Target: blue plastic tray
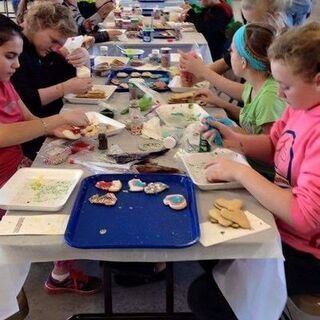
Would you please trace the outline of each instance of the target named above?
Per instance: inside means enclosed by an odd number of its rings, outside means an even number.
[[[176,36],[176,31],[171,28],[172,29],[168,29],[168,28],[166,29],[155,29],[152,34],[152,37],[156,39],[174,39]],[[139,31],[138,37],[141,38],[143,37],[142,30],[140,33]]]
[[[128,83],[129,79],[131,79],[131,76],[130,76],[132,72],[137,72],[141,73],[145,72],[149,72],[152,74],[157,74],[162,76],[160,78],[154,79],[150,78],[142,77],[145,81],[146,84],[152,89],[156,91],[161,92],[169,91],[170,89],[168,85],[170,81],[170,73],[166,71],[156,70],[137,70],[133,68],[126,68],[124,69],[110,72],[107,77],[106,82],[107,85],[112,85],[111,80],[115,78],[118,80],[122,83]],[[151,86],[156,80],[161,80],[165,82],[168,86],[164,89],[155,89]],[[128,77],[124,78],[117,78],[118,71],[119,72],[124,72],[129,74]],[[118,92],[128,92],[128,89],[125,89],[118,86],[116,90]]]
[[[200,234],[194,187],[190,178],[182,175],[152,174],[102,174],[88,177],[83,180],[71,213],[65,234],[65,240],[70,246],[80,248],[176,248],[190,246],[198,241]],[[88,201],[89,197],[95,194],[104,194],[104,191],[96,188],[95,183],[100,180],[121,180],[123,186],[121,191],[116,194],[118,200],[114,207],[107,207],[103,205],[92,204]],[[138,178],[147,183],[159,181],[168,184],[170,188],[162,193],[154,195],[149,195],[142,192],[128,192],[128,180]],[[163,200],[167,194],[184,194],[189,206],[180,211],[174,210],[163,204]]]

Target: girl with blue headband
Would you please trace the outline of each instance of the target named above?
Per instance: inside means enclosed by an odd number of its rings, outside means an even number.
[[[200,90],[195,94],[204,102],[224,109],[230,118],[238,122],[245,133],[252,134],[268,133],[272,125],[281,115],[284,109],[284,102],[277,96],[278,86],[271,76],[270,71],[270,66],[267,54],[267,50],[274,38],[274,29],[267,25],[261,24],[249,24],[238,29],[233,38],[231,49],[231,59],[232,69],[235,75],[246,80],[244,84],[226,79],[223,80],[223,90],[226,94],[239,101],[243,102],[243,109],[219,97],[213,92],[208,89]],[[202,74],[207,73],[202,69]]]

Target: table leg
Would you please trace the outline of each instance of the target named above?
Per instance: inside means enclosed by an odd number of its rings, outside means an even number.
[[[173,267],[173,263],[171,262],[167,262],[166,265],[166,310],[167,314],[173,314],[174,312],[174,282]]]
[[[104,294],[105,314],[81,314],[75,315],[67,320],[195,320],[194,314],[187,312],[174,312],[174,279],[173,262],[167,262],[166,271],[166,312],[160,313],[113,313],[112,308],[112,286],[111,269],[108,262],[102,262],[103,271],[104,289]]]
[[[111,269],[109,263],[105,262],[102,263],[103,269],[103,273],[104,293],[104,300],[105,314],[109,316],[110,315],[112,315],[112,274]]]

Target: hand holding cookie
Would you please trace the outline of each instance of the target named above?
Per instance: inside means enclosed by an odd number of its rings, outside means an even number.
[[[205,175],[208,182],[225,181],[238,181],[237,176],[240,173],[245,170],[247,170],[251,168],[247,166],[235,161],[226,159],[224,158],[218,157],[205,166]]]

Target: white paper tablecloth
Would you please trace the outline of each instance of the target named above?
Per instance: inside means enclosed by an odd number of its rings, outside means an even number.
[[[0,247],[0,261],[3,263],[0,263],[0,279],[1,283],[0,288],[0,319],[5,319],[15,313],[19,310],[18,304],[16,298],[25,281],[28,274],[30,268],[30,264],[26,261],[23,263],[19,263],[7,264],[3,262],[8,261],[5,254]]]
[[[265,209],[250,195],[244,190],[219,190],[208,192],[197,190],[196,194],[199,219],[200,223],[206,220],[208,211],[215,199],[223,197],[243,199],[247,209],[272,226],[272,229],[253,235],[233,240],[206,248],[198,243],[190,247],[178,249],[97,249],[84,250],[69,247],[64,241],[63,236],[6,236],[0,237],[0,319],[7,317],[10,312],[15,313],[17,305],[15,297],[19,291],[27,275],[30,262],[39,262],[74,259],[84,259],[114,261],[135,261],[146,262],[169,261],[190,261],[212,259],[239,259],[230,266],[236,270],[234,274],[240,274],[239,278],[242,280],[242,287],[239,286],[238,292],[246,288],[248,282],[252,281],[248,276],[254,277],[259,284],[262,277],[276,288],[281,288],[283,280],[283,271],[281,267],[282,251],[278,241],[279,235],[272,215]],[[109,145],[117,144],[125,151],[136,151],[140,140],[124,130],[123,134],[109,137]],[[128,103],[128,93],[114,94],[108,102],[113,106],[117,106],[116,110],[121,111]],[[156,159],[160,164],[183,168],[181,163],[174,158],[176,150],[172,150],[167,154]],[[231,305],[233,300],[237,301],[234,295],[229,296],[228,292],[235,282],[231,275],[226,276],[223,272],[226,291],[223,291]],[[284,290],[279,291],[279,299],[270,300],[267,307],[272,310],[279,310],[286,296]],[[58,213],[70,213],[79,186],[77,186],[66,205]],[[270,292],[266,286],[258,287],[260,297],[266,296],[269,300]],[[97,110],[97,106],[84,105],[80,107],[87,111]],[[34,166],[45,167],[40,157],[34,162]],[[29,213],[21,211],[13,211],[8,214],[24,215]],[[254,269],[256,273],[251,270],[242,276],[242,270],[249,267]],[[223,111],[207,108],[208,112],[218,114]],[[92,175],[92,171],[83,168],[86,175]],[[77,108],[77,105],[66,104],[66,108]],[[247,313],[244,306],[240,311],[239,315]],[[243,320],[250,320],[254,318],[239,318]],[[65,164],[57,167],[70,167]],[[274,263],[278,258],[278,266]],[[75,169],[81,166],[73,165]],[[105,79],[99,78],[100,83]],[[260,268],[255,268],[255,264]],[[254,319],[264,319],[258,317]]]
[[[283,259],[238,259],[231,262],[227,261],[222,261],[217,265],[213,271],[213,276],[221,291],[239,320],[279,320],[287,300],[286,280],[285,280]]]
[[[118,41],[112,41],[101,43],[97,43],[92,50],[91,53],[95,55],[99,55],[99,48],[101,45],[108,46],[108,55],[113,56],[122,56],[121,51],[117,45],[123,48],[137,48],[145,50],[144,57],[146,57],[151,53],[152,49],[159,49],[163,47],[167,47],[172,48],[172,53],[178,52],[179,49],[185,52],[196,49],[198,49],[203,57],[203,61],[208,64],[212,62],[212,59],[209,47],[206,40],[202,34],[195,32],[187,32],[182,34],[182,39],[177,41],[175,40],[169,43],[167,39],[155,39],[151,42],[143,42],[142,39],[127,39],[129,40],[124,42]]]

